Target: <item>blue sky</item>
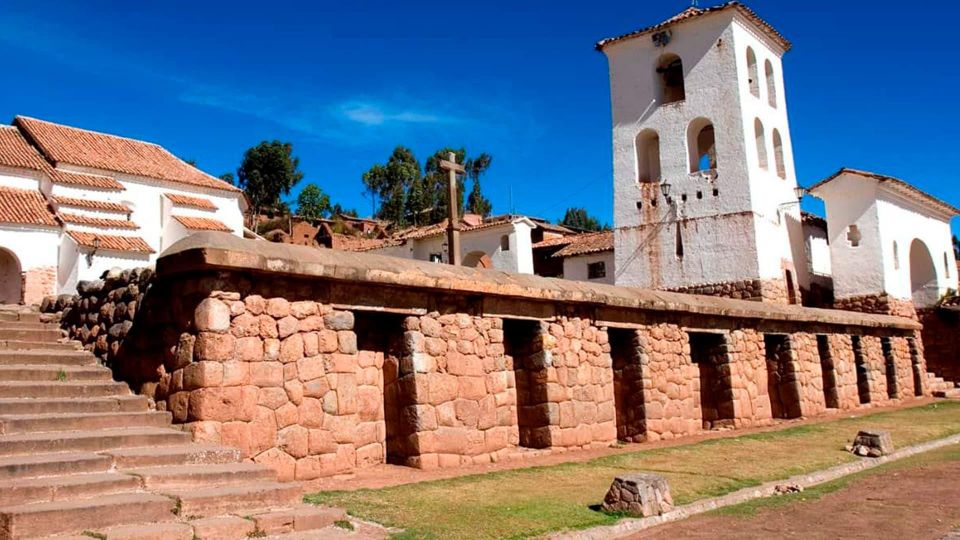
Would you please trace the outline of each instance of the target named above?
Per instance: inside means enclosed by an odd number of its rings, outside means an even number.
[[[0,54],[6,75],[0,89],[0,118],[5,122],[20,114],[157,142],[215,175],[235,170],[245,149],[267,138],[292,141],[307,182],[317,183],[337,201],[369,214],[370,202],[363,198],[360,177],[372,164],[384,161],[396,144],[408,145],[421,159],[442,146],[465,146],[472,152],[488,151],[495,159],[482,187],[498,212],[515,211],[557,220],[567,206],[584,206],[606,222],[612,219],[610,111],[606,60],[592,48],[596,40],[658,22],[690,5],[683,0],[433,2],[357,1],[275,2],[141,2],[4,0],[0,8]],[[958,46],[953,36],[960,9],[954,2],[862,2],[757,0],[748,4],[795,43],[785,58],[785,79],[798,177],[807,186],[845,165],[898,176],[960,207],[955,160],[960,155]]]

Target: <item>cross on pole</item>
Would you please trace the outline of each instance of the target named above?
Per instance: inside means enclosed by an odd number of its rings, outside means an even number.
[[[456,156],[453,152],[449,152],[447,156],[447,160],[440,160],[440,168],[448,172],[448,225],[447,229],[448,257],[448,263],[457,266],[461,266],[461,257],[459,231],[459,226],[457,186],[456,177],[457,173],[465,174],[465,168],[461,165],[456,163]]]

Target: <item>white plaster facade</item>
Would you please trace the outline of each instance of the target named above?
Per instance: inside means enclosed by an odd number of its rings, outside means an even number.
[[[606,251],[604,252],[565,257],[563,261],[563,278],[568,280],[585,281],[595,283],[615,284],[616,266],[614,251]],[[597,264],[602,262],[605,276],[597,278],[590,278],[590,265]]]
[[[533,274],[533,257],[531,233],[537,224],[525,217],[520,217],[512,220],[467,229],[462,231],[460,235],[462,257],[464,266],[481,266],[480,260],[489,261],[490,268],[504,271],[525,274]],[[445,234],[439,233],[419,238],[408,238],[400,245],[389,245],[371,250],[373,252],[402,258],[429,261],[448,262],[447,242]]]
[[[919,308],[933,306],[949,289],[958,290],[957,264],[952,245],[950,221],[957,213],[957,209],[922,192],[897,179],[860,171],[845,169],[810,189],[811,193],[824,201],[826,207],[835,297],[839,299],[887,294],[899,299],[910,300]]]
[[[737,9],[719,9],[667,25],[670,41],[663,47],[654,42],[652,31],[599,43],[609,62],[613,123],[616,284],[667,289],[751,279],[784,279],[785,269],[793,271],[795,259],[803,254],[803,237],[794,190],[796,183],[783,80],[781,58],[789,47]],[[682,100],[668,102],[663,87],[664,75],[656,70],[673,57],[682,61],[684,95]],[[716,165],[702,170],[698,159],[697,134],[706,124],[714,127]],[[765,83],[752,93],[748,49],[756,59]],[[658,173],[650,170],[651,155],[659,156]],[[661,194],[660,183],[670,184],[669,201]],[[660,151],[649,151],[651,139],[655,132]],[[762,124],[764,136],[759,142],[754,128]]]

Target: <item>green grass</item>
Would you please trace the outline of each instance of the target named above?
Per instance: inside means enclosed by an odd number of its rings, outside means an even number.
[[[526,538],[566,528],[577,529],[613,523],[621,518],[590,509],[600,502],[615,475],[638,471],[660,472],[668,479],[675,502],[680,504],[803,473],[810,472],[857,459],[842,449],[860,428],[889,429],[895,445],[904,446],[960,433],[960,403],[944,402],[916,408],[789,428],[778,431],[712,440],[683,446],[617,454],[584,462],[497,472],[372,490],[322,492],[305,497],[308,502],[343,507],[352,515],[404,530],[397,538],[422,539]]]

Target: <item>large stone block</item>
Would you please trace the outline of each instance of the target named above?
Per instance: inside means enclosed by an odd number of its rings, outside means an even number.
[[[674,506],[666,479],[661,475],[649,473],[640,473],[616,477],[606,495],[602,507],[607,512],[619,512],[646,517],[660,515],[671,510]]]
[[[211,298],[206,298],[197,306],[194,312],[194,323],[198,330],[202,332],[216,332],[221,333],[229,331],[231,319],[230,306],[219,300]]]

